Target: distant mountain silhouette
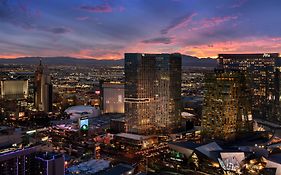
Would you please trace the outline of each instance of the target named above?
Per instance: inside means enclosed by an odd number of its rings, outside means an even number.
[[[106,60],[88,59],[84,59],[69,57],[19,57],[21,58],[9,59],[0,59],[0,64],[38,64],[40,59],[42,59],[43,64],[52,65],[80,65],[99,66],[123,66],[124,64],[124,59],[112,60]],[[215,67],[217,63],[215,59],[208,58],[204,58],[200,59],[199,58],[186,55],[183,55],[183,60],[182,62],[183,66],[194,67]]]
[[[217,61],[216,59],[208,58],[199,58],[191,56],[185,55],[183,55],[182,64],[183,66],[190,67],[216,67],[217,65]]]
[[[19,57],[21,58],[9,59],[0,59],[0,64],[39,64],[39,60],[41,59],[43,63],[43,64],[50,65],[94,65],[107,65],[111,66],[116,65],[123,65],[123,59],[115,60],[107,60],[87,59],[82,59],[70,57]]]

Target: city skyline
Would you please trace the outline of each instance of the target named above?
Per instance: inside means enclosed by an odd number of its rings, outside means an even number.
[[[212,175],[245,174],[281,175],[281,26],[279,22],[281,1],[275,0],[100,0],[0,0],[0,174],[7,175],[73,175],[77,174],[124,175],[193,175],[208,174]]]
[[[27,1],[17,0],[1,0],[0,5],[0,54],[0,58],[13,58],[27,56],[68,56],[82,58],[109,59],[122,59],[124,52],[169,53],[175,52],[200,57],[215,57],[220,53],[244,53],[267,52],[278,52],[281,48],[280,24],[276,23],[278,21],[280,1],[271,1],[235,0],[223,2],[216,0],[211,3],[205,0],[200,1],[168,0],[159,1],[139,0],[130,1],[126,0],[97,0],[69,1],[63,0],[59,2],[53,0],[36,2],[32,0]]]

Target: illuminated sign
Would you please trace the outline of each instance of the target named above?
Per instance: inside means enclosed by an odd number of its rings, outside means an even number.
[[[89,122],[88,118],[80,118],[79,120],[79,124],[80,130],[85,131],[87,131],[89,128]]]
[[[270,57],[271,55],[267,53],[265,53],[264,52],[263,57]]]
[[[177,158],[171,157],[171,160],[173,160],[177,161],[182,162],[183,160]]]
[[[41,141],[46,141],[50,138],[48,136],[44,136],[46,137],[41,138]]]
[[[26,134],[31,134],[36,133],[36,130],[30,130],[32,131],[27,131]]]
[[[19,112],[19,118],[21,118],[25,116],[25,113],[23,112]]]

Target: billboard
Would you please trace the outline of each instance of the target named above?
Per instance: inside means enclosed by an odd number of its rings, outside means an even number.
[[[27,98],[28,94],[28,80],[2,80],[1,83],[1,96],[4,97],[24,98]]]
[[[103,111],[105,113],[124,113],[124,84],[120,83],[104,83],[102,87],[103,89]]]
[[[89,128],[89,119],[86,117],[81,117],[79,120],[79,126],[80,130],[85,131],[87,131]]]

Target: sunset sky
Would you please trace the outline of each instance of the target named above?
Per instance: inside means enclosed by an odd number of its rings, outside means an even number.
[[[241,53],[264,52],[280,52],[281,48],[281,0],[0,0],[0,58],[12,58],[24,56],[71,56],[81,58],[112,59],[122,59],[124,52],[151,52],[155,53],[174,52],[201,57],[214,57],[220,53]]]

